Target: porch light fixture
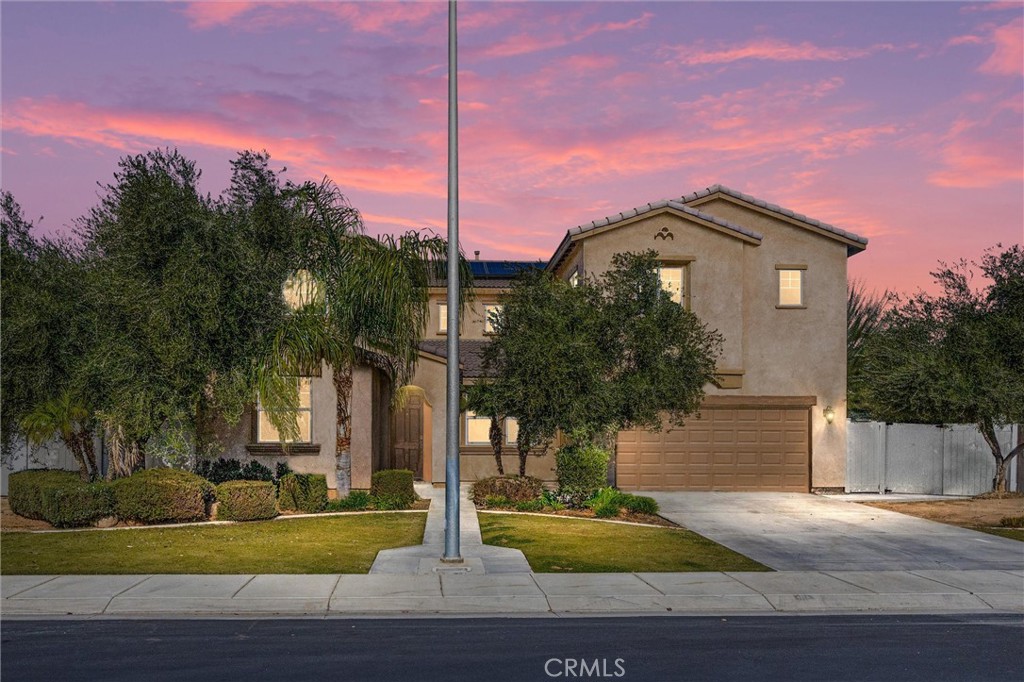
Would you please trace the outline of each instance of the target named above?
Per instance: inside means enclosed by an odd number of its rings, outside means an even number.
[[[835,418],[835,409],[830,405],[825,407],[823,411],[823,415],[825,420],[828,424],[832,424]]]

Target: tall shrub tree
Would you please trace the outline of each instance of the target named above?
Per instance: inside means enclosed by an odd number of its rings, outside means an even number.
[[[942,292],[936,295],[920,293],[898,304],[886,315],[882,330],[870,338],[864,348],[865,397],[872,415],[884,420],[943,424],[954,423],[976,423],[995,460],[994,491],[1005,492],[1007,467],[1011,459],[1024,451],[1024,443],[1005,452],[996,437],[996,427],[1024,420],[1024,248],[1016,245],[1004,250],[988,249],[979,263],[960,262],[932,273]],[[990,281],[977,289],[971,285],[976,270]]]
[[[895,299],[888,291],[879,294],[868,291],[863,281],[855,280],[849,282],[847,304],[847,397],[849,414],[867,415],[868,408],[864,396],[865,386],[864,357],[864,349],[869,338],[881,330],[887,306]]]
[[[662,290],[656,271],[656,252],[616,254],[610,270],[598,279],[585,279],[575,287],[544,272],[529,272],[521,276],[502,300],[503,306],[495,324],[496,335],[484,352],[485,379],[469,389],[470,405],[516,417],[519,421],[520,474],[524,473],[528,451],[550,439],[559,429],[577,441],[598,442],[613,450],[618,430],[635,427],[661,429],[663,416],[676,425],[697,411],[704,395],[704,386],[712,380],[722,338]]]

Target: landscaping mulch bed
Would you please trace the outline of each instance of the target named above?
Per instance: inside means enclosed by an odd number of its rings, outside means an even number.
[[[13,513],[9,505],[7,498],[0,498],[0,531],[24,531],[47,530],[53,530],[54,528],[51,524],[45,521],[26,518]]]
[[[867,505],[939,522],[981,531],[1017,540],[1024,541],[1024,529],[1000,527],[1000,522],[1002,518],[1024,516],[1024,494],[1017,492],[987,493],[968,499],[895,502],[861,502]]]
[[[525,513],[538,515],[568,517],[584,519],[592,519],[618,521],[677,528],[678,524],[657,515],[653,515],[629,513],[622,513],[618,516],[599,519],[592,510],[588,509],[577,510],[573,509],[521,512],[511,507],[490,507],[480,505],[476,506],[479,511],[510,512]]]

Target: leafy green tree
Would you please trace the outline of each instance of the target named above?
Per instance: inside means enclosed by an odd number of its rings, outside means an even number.
[[[896,305],[886,316],[882,329],[867,341],[863,353],[865,399],[872,414],[885,421],[976,424],[991,451],[997,467],[992,489],[1005,492],[1008,462],[1024,449],[1022,444],[1004,453],[994,431],[998,426],[1024,421],[1024,247],[1015,245],[1003,251],[987,250],[979,264],[961,261],[952,266],[943,265],[932,275],[941,288],[940,295],[918,294]],[[991,282],[979,288],[972,288],[973,264]]]
[[[31,233],[32,223],[24,218],[20,207],[9,192],[3,192],[0,198],[3,237],[0,252],[2,279],[0,286],[0,306],[3,322],[0,326],[0,393],[0,431],[2,435],[4,459],[9,457],[13,445],[19,437],[26,436],[23,421],[38,408],[48,409],[68,391],[88,346],[88,305],[81,295],[85,274],[83,259],[74,244],[63,240],[35,239]],[[91,420],[76,419],[78,426],[90,432],[88,442],[91,447]]]
[[[89,481],[101,475],[96,460],[93,444],[94,431],[92,413],[79,398],[66,389],[56,398],[40,403],[22,419],[21,428],[28,439],[37,446],[58,437],[72,454],[80,470],[80,476],[83,481]]]
[[[545,444],[560,430],[577,441],[601,442],[613,450],[617,431],[634,427],[661,429],[663,415],[677,425],[700,407],[705,385],[713,379],[716,359],[720,352],[721,335],[707,329],[693,313],[673,302],[659,284],[655,252],[634,254],[616,254],[610,270],[598,279],[585,279],[575,287],[542,271],[523,273],[502,301],[503,307],[495,323],[496,336],[483,352],[486,378],[469,389],[469,403],[484,413],[516,416],[519,426],[520,474],[524,474],[528,452]]]
[[[858,279],[849,283],[847,305],[847,383],[848,409],[851,414],[866,414],[867,407],[865,403],[864,348],[869,338],[880,330],[887,307],[893,300],[894,296],[887,291],[880,294],[868,292],[864,283]]]

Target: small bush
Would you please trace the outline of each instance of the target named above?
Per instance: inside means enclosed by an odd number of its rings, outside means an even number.
[[[201,460],[196,464],[195,473],[213,483],[218,484],[235,480],[274,481],[275,477],[271,469],[255,460],[248,461],[244,466],[236,459],[225,459],[221,458],[216,460]]]
[[[272,482],[274,481],[274,475],[270,468],[255,460],[251,460],[241,469],[241,480]]]
[[[226,481],[217,486],[216,492],[218,503],[218,519],[241,521],[261,520],[273,518],[278,515],[275,490],[273,483],[268,481],[244,480]]]
[[[545,503],[540,499],[531,500],[521,501],[515,504],[516,510],[522,512],[537,512],[542,511],[545,507]]]
[[[539,498],[543,491],[543,484],[540,479],[528,476],[496,476],[479,480],[474,483],[471,490],[471,498],[475,504],[482,504],[490,496],[498,496],[506,498],[513,503],[535,500]]]
[[[1024,516],[1013,516],[1011,517],[1003,517],[1000,521],[1000,526],[1010,528],[1024,528]]]
[[[197,462],[195,469],[195,473],[216,485],[228,481],[242,479],[242,466],[239,460],[219,458],[215,460],[204,459]]]
[[[413,487],[413,472],[409,470],[381,470],[373,474],[371,478],[371,488],[370,492],[378,509],[400,509],[409,508],[418,498]]]
[[[279,482],[283,477],[293,472],[290,467],[286,461],[278,461],[275,466],[275,472],[274,476],[275,480]]]
[[[483,502],[483,506],[487,508],[499,508],[513,506],[513,502],[508,498],[502,495],[488,495]]]
[[[202,520],[206,518],[206,504],[214,499],[214,486],[208,481],[192,473],[175,469],[147,469],[116,481],[112,485],[115,501],[115,513],[122,520],[146,523],[182,522]]]
[[[595,446],[589,445],[583,446],[571,445],[561,448],[556,454],[556,473],[558,481],[558,493],[560,501],[571,507],[579,508],[599,490],[606,485],[609,456],[607,452]]]
[[[543,508],[555,511],[563,510],[565,506],[558,498],[556,493],[545,489],[540,496],[540,500],[543,504]]]
[[[61,486],[47,487],[42,490],[42,503],[45,520],[58,528],[70,528],[90,525],[100,519],[114,515],[114,496],[110,484],[104,482],[86,483],[79,480]]]
[[[326,476],[321,474],[303,474],[289,473],[280,479],[279,490],[279,505],[282,511],[300,511],[306,513],[317,513],[324,510],[328,503]]]
[[[35,469],[11,473],[9,479],[8,501],[12,511],[16,514],[28,518],[40,520],[46,520],[43,503],[43,492],[48,489],[66,487],[82,483],[78,474],[73,472],[60,470]]]
[[[632,495],[628,495],[624,502],[624,508],[631,513],[651,515],[656,515],[659,510],[658,503],[652,498],[644,496]]]
[[[325,511],[335,512],[342,511],[361,511],[370,508],[373,502],[371,495],[367,491],[359,490],[352,490],[347,497],[329,501]]]

